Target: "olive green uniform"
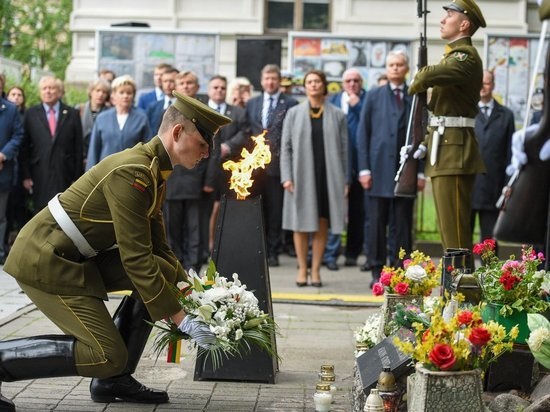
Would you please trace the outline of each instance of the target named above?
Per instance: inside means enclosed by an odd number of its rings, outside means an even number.
[[[158,135],[149,142],[110,156],[85,174],[59,197],[61,205],[91,246],[99,252],[96,257],[84,258],[73,242],[61,229],[48,208],[43,209],[22,229],[9,254],[4,270],[15,278],[34,303],[66,334],[76,336],[75,357],[77,370],[80,375],[97,377],[110,376],[126,362],[125,346],[103,302],[110,291],[129,289],[140,295],[153,321],[172,315],[182,309],[169,286],[184,278],[185,272],[167,245],[161,210],[164,194],[165,181],[172,170],[170,159]]]
[[[485,168],[475,136],[473,127],[446,127],[439,140],[438,149],[432,147],[435,128],[429,127],[424,143],[427,147],[425,174],[431,178],[435,204],[442,241],[444,248],[472,248],[472,236],[470,222],[471,198],[475,174],[484,172]],[[478,111],[479,94],[482,85],[483,69],[482,62],[469,37],[457,40],[447,45],[445,53],[439,64],[424,67],[416,75],[408,93],[414,94],[425,91],[432,86],[431,98],[428,107],[435,116],[475,118]],[[437,150],[437,160],[433,166],[429,160],[433,150]]]

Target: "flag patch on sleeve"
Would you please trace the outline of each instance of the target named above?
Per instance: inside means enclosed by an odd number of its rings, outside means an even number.
[[[142,192],[145,192],[147,188],[150,184],[150,181],[148,177],[143,173],[139,171],[136,171],[134,175],[134,180],[132,184],[133,187],[138,190]]]

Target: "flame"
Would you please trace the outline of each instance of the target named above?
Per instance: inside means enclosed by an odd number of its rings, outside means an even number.
[[[258,168],[264,169],[266,164],[270,163],[271,159],[271,153],[269,147],[265,142],[265,138],[266,131],[257,136],[250,136],[255,143],[254,149],[251,153],[244,147],[241,152],[241,159],[237,162],[229,160],[223,163],[223,169],[231,171],[231,176],[229,181],[230,189],[235,191],[237,195],[237,199],[243,200],[251,193],[247,190],[252,186],[254,180],[251,177],[252,171]]]

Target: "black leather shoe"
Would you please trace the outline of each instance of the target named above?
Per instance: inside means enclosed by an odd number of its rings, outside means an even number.
[[[109,403],[119,400],[127,402],[155,404],[166,403],[170,401],[166,391],[157,390],[149,388],[143,385],[130,375],[123,375],[121,376],[103,379],[92,379],[90,386],[91,397],[94,402]]]
[[[334,261],[329,261],[331,262],[327,262],[326,265],[327,269],[331,270],[332,271],[338,271],[339,269],[339,268],[338,264]]]
[[[345,262],[345,266],[348,267],[353,267],[357,265],[357,260],[355,258],[351,257],[346,257]]]
[[[360,271],[362,272],[366,272],[370,270],[370,266],[366,263],[364,264],[360,267]]]
[[[5,412],[14,412],[16,411],[15,404],[9,399],[5,397],[0,393],[0,411]],[[0,383],[0,390],[1,388],[1,381]]]
[[[278,267],[279,265],[279,260],[277,256],[269,256],[268,259],[268,266],[273,267]]]

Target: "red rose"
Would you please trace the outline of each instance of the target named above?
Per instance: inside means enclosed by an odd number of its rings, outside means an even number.
[[[446,270],[448,271],[446,272],[451,272],[455,269],[454,268],[452,265],[448,265]]]
[[[381,283],[385,286],[390,286],[391,280],[393,276],[394,275],[390,272],[388,272],[382,271],[380,279],[380,283]]]
[[[432,350],[429,355],[429,358],[432,363],[441,370],[443,371],[451,369],[455,365],[456,359],[453,350],[451,346],[446,344],[435,344]]]
[[[397,284],[396,283],[395,290],[396,292],[401,295],[406,295],[409,289],[409,285],[407,283],[401,282]]]
[[[373,286],[372,289],[373,293],[375,296],[379,296],[383,294],[384,292],[384,287],[380,282],[376,282]]]
[[[481,347],[488,343],[490,341],[491,337],[491,333],[486,329],[482,327],[475,327],[474,329],[473,327],[468,338],[473,345],[476,346]]]
[[[460,325],[467,325],[471,323],[473,319],[473,315],[471,311],[470,311],[465,310],[458,313],[458,317],[457,318]]]

